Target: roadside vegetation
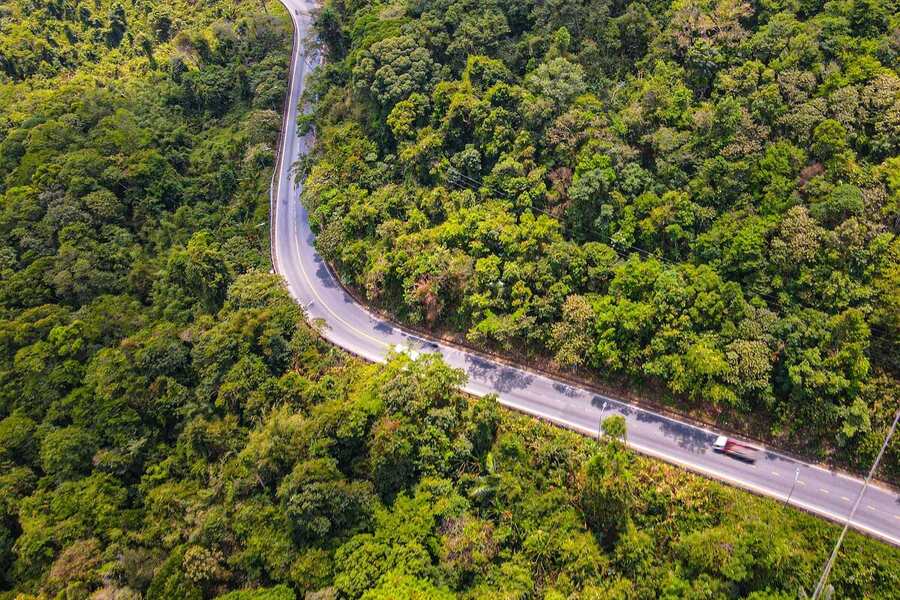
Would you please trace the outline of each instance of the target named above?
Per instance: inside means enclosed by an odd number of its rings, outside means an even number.
[[[115,600],[542,599],[547,600],[676,598],[785,600],[812,586],[838,530],[827,522],[638,456],[625,449],[623,423],[611,420],[601,443],[500,410],[492,398],[473,400],[457,391],[463,376],[432,357],[395,357],[386,365],[364,365],[323,342],[270,269],[267,234],[268,192],[290,48],[289,23],[279,5],[225,2],[14,2],[0,6],[0,446],[0,600]],[[900,598],[900,550],[851,533],[832,578],[839,598]]]
[[[887,0],[845,0],[749,3],[741,0],[540,2],[516,0],[426,0],[390,2],[328,0],[317,24],[329,58],[313,90],[318,149],[305,166],[306,194],[322,253],[363,297],[409,323],[462,338],[469,343],[632,389],[641,385],[647,398],[803,452],[860,469],[871,464],[897,408],[900,343],[900,104],[897,3]],[[900,444],[897,439],[884,462],[884,477],[900,478]]]

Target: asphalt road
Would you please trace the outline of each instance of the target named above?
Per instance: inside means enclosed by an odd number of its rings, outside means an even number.
[[[324,336],[331,342],[370,361],[382,362],[390,351],[399,347],[418,352],[439,352],[448,364],[462,369],[469,375],[465,391],[478,395],[497,394],[501,404],[589,435],[596,435],[600,419],[619,414],[626,418],[629,444],[634,450],[742,488],[783,501],[790,495],[790,504],[842,523],[850,511],[863,481],[763,449],[754,465],[712,451],[716,432],[680,422],[545,376],[502,364],[413,334],[371,313],[342,290],[315,249],[306,213],[299,199],[300,188],[291,175],[291,165],[307,150],[311,141],[296,134],[297,106],[308,73],[319,63],[320,57],[307,54],[295,38],[289,101],[279,163],[273,181],[273,255],[276,271],[283,276],[293,297],[303,305],[310,318],[325,322]],[[872,485],[866,491],[851,526],[900,547],[900,495]],[[281,0],[290,11],[300,38],[307,38],[314,1]]]

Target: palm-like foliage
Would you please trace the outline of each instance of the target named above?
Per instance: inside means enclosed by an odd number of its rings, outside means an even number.
[[[492,453],[488,453],[485,458],[484,470],[484,474],[479,477],[477,485],[470,490],[469,495],[475,502],[483,507],[492,504],[499,490],[501,481],[496,469],[494,458]]]

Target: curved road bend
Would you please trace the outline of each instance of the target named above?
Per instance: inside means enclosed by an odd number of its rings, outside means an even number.
[[[319,63],[320,58],[306,53],[302,44],[295,41],[289,100],[279,164],[273,183],[275,222],[273,226],[273,255],[276,271],[284,277],[292,296],[303,306],[311,319],[322,319],[326,325],[323,335],[331,342],[370,361],[383,362],[390,349],[400,345],[420,352],[439,352],[450,366],[463,369],[469,377],[464,390],[476,395],[497,394],[502,405],[593,436],[602,418],[621,414],[627,421],[629,445],[638,451],[713,478],[782,501],[790,495],[790,504],[835,521],[844,521],[860,489],[862,481],[764,450],[755,464],[747,464],[711,451],[716,432],[647,411],[527,370],[512,367],[410,333],[372,313],[344,292],[315,250],[306,212],[298,198],[300,190],[291,173],[291,166],[308,148],[311,140],[296,135],[297,107],[307,74]],[[869,485],[851,525],[857,529],[900,547],[900,497],[895,492]],[[282,0],[291,14],[299,39],[305,39],[312,25],[309,11],[315,7],[315,0]]]

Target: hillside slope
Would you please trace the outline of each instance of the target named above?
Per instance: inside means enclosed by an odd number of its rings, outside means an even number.
[[[700,2],[551,2],[424,0],[408,3],[328,2],[317,25],[329,55],[313,86],[318,153],[304,164],[305,196],[321,254],[369,301],[402,319],[520,359],[538,360],[633,389],[684,412],[739,427],[780,445],[859,468],[870,464],[896,410],[900,323],[900,161],[900,78],[897,73],[897,3],[875,0],[753,4],[736,0]],[[884,476],[900,476],[900,441],[891,446]]]

